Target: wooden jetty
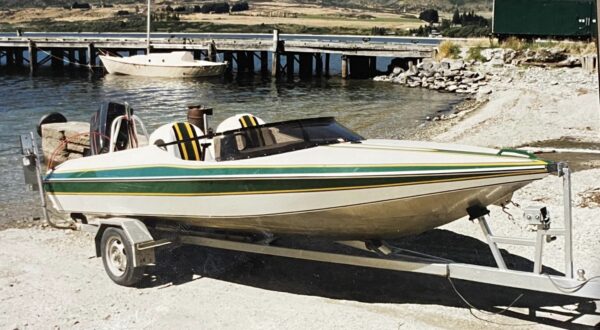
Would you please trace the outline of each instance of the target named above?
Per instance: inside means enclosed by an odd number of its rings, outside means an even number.
[[[238,74],[259,72],[266,75],[270,73],[273,77],[292,76],[296,73],[295,65],[298,64],[298,76],[303,77],[329,75],[331,54],[341,55],[341,78],[367,78],[376,75],[376,57],[389,57],[408,62],[417,62],[425,58],[435,57],[436,45],[393,42],[370,42],[368,37],[343,41],[327,40],[295,39],[283,40],[275,29],[272,39],[248,38],[222,38],[211,36],[211,38],[185,38],[180,35],[172,38],[153,38],[150,47],[151,52],[164,52],[180,50],[192,50],[195,57],[214,61],[219,53],[229,64],[228,73],[231,74],[235,62]],[[107,52],[125,54],[130,56],[148,51],[145,38],[112,38],[91,37],[83,35],[79,37],[0,37],[0,63],[4,62],[7,67],[28,67],[33,75],[39,66],[49,62],[54,67],[61,67],[65,65],[84,67],[94,70],[101,64],[97,59],[98,54]],[[259,68],[255,67],[255,62],[259,63]]]

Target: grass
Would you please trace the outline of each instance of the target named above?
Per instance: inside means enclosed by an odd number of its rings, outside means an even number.
[[[570,54],[575,55],[596,54],[596,48],[595,43],[591,42],[573,41],[543,41],[537,42],[527,41],[514,37],[509,37],[499,45],[503,48],[512,49],[518,51],[529,49],[532,50],[555,48],[559,48],[563,49]]]
[[[483,55],[482,57],[481,51],[486,48],[479,46],[475,46],[468,49],[468,55],[467,59],[472,60],[483,62],[487,61],[486,60],[486,59]]]
[[[253,25],[231,24],[217,24],[209,22],[199,22],[171,21],[167,22],[164,21],[160,22],[153,22],[153,31],[158,32],[199,32],[258,33],[271,33],[273,29],[278,29],[281,33],[318,34],[343,34],[370,35],[372,32],[371,28],[329,27],[318,27],[295,24],[259,24]],[[41,19],[23,24],[0,24],[0,32],[14,32],[19,28],[24,31],[35,32],[98,32],[140,32],[145,31],[146,27],[145,18],[133,16],[126,21],[111,19],[103,19],[91,21],[63,22],[52,21],[51,19]],[[397,33],[403,32],[401,31],[394,31]]]
[[[451,58],[453,59],[458,57],[460,53],[460,47],[456,44],[450,41],[446,40],[439,44],[437,58],[439,60],[446,58]]]

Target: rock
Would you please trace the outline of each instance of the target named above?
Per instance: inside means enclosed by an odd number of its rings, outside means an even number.
[[[561,48],[555,47],[554,48],[546,49],[543,48],[538,50],[533,57],[533,60],[537,62],[548,63],[554,63],[562,61],[568,58],[567,54],[565,53],[565,49]]]
[[[488,62],[488,64],[494,67],[501,67],[505,64],[503,59],[495,58]]]
[[[391,74],[390,75],[392,78],[399,75],[400,74],[404,72],[404,69],[400,67],[394,67],[394,69],[393,69]]]
[[[385,75],[381,75],[383,76],[377,76],[373,78],[373,81],[390,81],[391,79],[391,78]]]
[[[455,85],[450,85],[445,88],[445,89],[450,92],[453,92],[457,90],[459,88]]]
[[[550,81],[550,85],[558,85],[559,83],[559,82],[555,80],[551,82]]]
[[[442,76],[445,77],[453,77],[457,75],[458,73],[458,71],[445,70],[442,72]]]
[[[393,83],[402,84],[406,84],[407,82],[407,77],[405,73],[403,73],[399,75],[392,80]]]
[[[517,53],[515,50],[511,49],[506,49],[503,54],[502,58],[505,64],[509,64],[510,63],[514,60],[517,55]]]
[[[450,63],[450,70],[462,70],[465,66],[465,64],[463,60],[461,59],[457,59],[459,60],[455,60],[451,62]]]
[[[477,72],[465,70],[465,71],[462,72],[462,75],[467,78],[472,78],[477,76],[478,74]]]
[[[450,60],[443,60],[440,64],[438,70],[439,71],[445,71],[450,70],[451,65],[449,61]]]
[[[492,93],[492,89],[489,87],[482,87],[484,88],[480,88],[478,94],[490,94]]]

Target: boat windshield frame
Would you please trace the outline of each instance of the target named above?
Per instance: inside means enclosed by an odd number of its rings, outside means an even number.
[[[358,143],[365,138],[336,121],[334,117],[317,117],[276,122],[230,130],[218,133],[213,136],[213,143],[216,161],[225,161],[263,157],[310,148],[320,146],[347,142]],[[290,139],[284,142],[279,142],[280,135]],[[244,148],[239,148],[241,143]]]

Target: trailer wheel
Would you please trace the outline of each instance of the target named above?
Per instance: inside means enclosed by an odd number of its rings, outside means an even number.
[[[133,252],[131,244],[121,228],[110,227],[105,230],[102,236],[101,243],[101,254],[105,270],[109,277],[117,284],[125,286],[132,286],[139,282],[144,273],[144,267],[133,267]]]

